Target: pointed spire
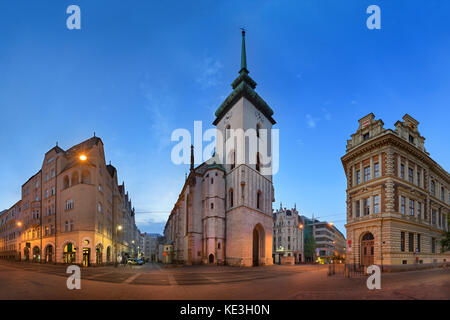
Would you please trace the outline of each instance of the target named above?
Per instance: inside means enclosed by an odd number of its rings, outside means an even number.
[[[241,28],[242,32],[242,39],[241,58],[241,70],[238,72],[241,73],[243,72],[248,73],[247,66],[246,54],[245,39],[245,29],[243,28]]]
[[[190,170],[193,171],[194,169],[194,147],[195,146],[191,145],[191,159]]]

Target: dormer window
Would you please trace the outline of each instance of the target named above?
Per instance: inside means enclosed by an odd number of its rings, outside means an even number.
[[[414,137],[411,135],[409,135],[409,141],[410,143],[414,143]]]
[[[365,141],[369,139],[370,138],[370,134],[368,133],[367,133],[363,135],[363,141]]]

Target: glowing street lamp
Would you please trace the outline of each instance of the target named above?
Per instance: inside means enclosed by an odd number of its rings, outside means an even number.
[[[120,225],[116,228],[120,231],[122,230],[122,226]]]
[[[300,224],[299,227],[301,229],[303,229],[303,224]]]
[[[79,158],[82,162],[83,161],[87,160],[87,156],[83,154],[82,155],[81,154]]]
[[[21,227],[22,226],[22,222],[20,221],[18,221],[17,224],[18,227]]]

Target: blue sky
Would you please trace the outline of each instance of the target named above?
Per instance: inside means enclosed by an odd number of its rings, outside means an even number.
[[[296,1],[113,1],[62,0],[20,1],[0,1],[0,108],[1,112],[0,139],[0,209],[7,208],[20,198],[20,186],[40,168],[45,152],[57,142],[65,149],[97,133],[104,141],[106,156],[118,169],[120,181],[124,180],[138,212],[159,211],[155,213],[137,213],[137,222],[142,231],[161,232],[166,218],[181,189],[188,166],[175,166],[170,159],[171,148],[176,144],[170,141],[172,130],[179,128],[193,129],[193,120],[204,121],[203,129],[211,128],[215,110],[229,93],[240,66],[240,27],[247,27],[247,61],[250,74],[258,84],[257,91],[272,107],[280,134],[280,171],[274,178],[276,203],[272,207],[296,205],[302,214],[332,221],[344,232],[346,182],[340,158],[344,154],[346,141],[357,128],[357,120],[372,111],[389,128],[407,112],[418,120],[420,133],[426,137],[426,147],[436,161],[449,171],[450,149],[448,139],[450,88],[450,28],[448,23],[449,1],[308,0]],[[81,7],[82,29],[69,31],[66,27],[66,9],[72,3]],[[368,30],[366,8],[373,3],[381,7],[381,30]]]

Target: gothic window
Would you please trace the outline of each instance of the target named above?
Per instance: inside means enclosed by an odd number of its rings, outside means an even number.
[[[260,209],[261,207],[261,192],[262,191],[258,190],[257,195],[257,208]]]
[[[260,171],[260,156],[259,151],[256,155],[256,169],[259,173]]]
[[[230,208],[234,206],[233,191],[233,189],[230,189],[229,192],[229,204]]]
[[[229,139],[230,135],[230,131],[231,127],[228,123],[228,125],[226,125],[225,133],[226,133],[225,137],[226,135],[226,140]]]
[[[230,167],[232,171],[235,167],[236,161],[236,155],[235,151],[232,151],[231,153],[231,157],[230,161],[231,163],[231,167]]]
[[[256,135],[258,139],[260,137],[260,133],[261,125],[259,122],[256,127]]]
[[[214,209],[214,203],[211,203],[210,205],[211,209]]]

